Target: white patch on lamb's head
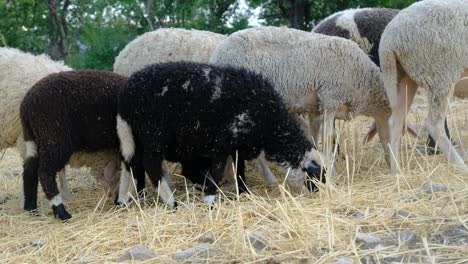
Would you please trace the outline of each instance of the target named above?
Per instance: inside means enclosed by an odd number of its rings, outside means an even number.
[[[25,142],[26,150],[26,158],[34,157],[37,156],[37,146],[34,141],[27,141]]]
[[[131,161],[135,152],[135,145],[132,130],[127,122],[120,117],[120,115],[117,115],[117,131],[120,142],[122,155],[127,162]]]
[[[211,71],[211,69],[209,68],[203,68],[202,71],[203,71],[203,75],[207,80],[207,82],[210,82],[210,78],[209,75]]]
[[[350,36],[351,40],[352,40],[357,43],[362,50],[367,54],[369,54],[373,46],[370,42],[366,37],[362,37],[360,33],[357,25],[354,19],[355,11],[356,10],[347,10],[342,13],[342,14],[336,21],[336,25],[340,27],[349,31]]]
[[[50,200],[49,199],[49,204],[52,206],[60,206],[58,205],[63,204],[63,200],[60,194],[58,194],[55,196]]]
[[[164,96],[164,95],[168,90],[168,86],[164,86],[163,88],[162,86],[162,90],[161,93],[157,94],[159,96]]]
[[[212,101],[219,99],[221,96],[222,91],[221,90],[221,83],[222,81],[220,77],[218,75],[215,80],[215,84],[212,90],[213,92],[212,96],[211,97],[210,102],[214,102]]]
[[[190,80],[188,80],[185,82],[184,83],[182,86],[183,89],[186,90],[187,90],[190,84]]]
[[[255,124],[249,119],[249,115],[248,112],[249,111],[245,112],[236,116],[235,117],[233,122],[230,127],[230,129],[232,132],[234,137],[237,137],[239,133],[247,133],[249,132],[249,128],[248,130],[247,126]]]
[[[122,162],[119,190],[117,203],[123,205],[128,205],[128,204],[130,200],[130,194],[132,182],[132,176],[130,172],[126,170],[126,168],[124,164]]]

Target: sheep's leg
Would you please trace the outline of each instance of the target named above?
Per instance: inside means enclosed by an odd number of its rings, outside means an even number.
[[[58,176],[60,184],[61,189],[61,193],[64,200],[71,200],[72,196],[67,179],[66,180],[65,168],[58,172]]]
[[[380,140],[384,151],[384,154],[385,160],[390,167],[390,146],[389,148],[390,136],[389,131],[388,116],[385,114],[380,114],[375,116],[374,115],[375,120],[376,130],[379,135]]]
[[[39,148],[39,161],[38,176],[43,190],[52,208],[55,217],[57,217],[62,220],[67,220],[71,218],[71,215],[66,210],[64,206],[62,197],[58,189],[56,179],[55,179],[58,172],[64,168],[72,152],[64,149],[64,144],[59,146],[45,146]]]
[[[333,144],[334,140],[333,139],[335,135],[334,126],[336,111],[332,110],[333,111],[327,111],[324,116],[323,121],[323,144],[325,164],[327,168],[331,171],[331,176],[336,176],[337,174],[335,169],[333,165],[334,165],[333,150]]]
[[[227,156],[219,155],[221,156],[218,156],[212,157],[211,170],[211,177],[206,184],[205,194],[203,198],[204,203],[208,204],[208,205],[212,206],[214,202],[216,193],[218,188],[218,184],[223,177],[223,173],[226,161]]]
[[[164,203],[174,208],[178,205],[177,204],[173,197],[173,193],[170,187],[165,174],[167,174],[163,168],[163,158],[158,155],[150,155],[145,153],[143,160],[144,169],[148,174],[153,184],[158,190],[159,197],[161,198]]]
[[[311,136],[314,143],[317,146],[319,142],[319,136],[320,130],[323,120],[322,121],[323,117],[320,115],[318,115],[313,113],[309,113],[310,131]]]
[[[429,134],[427,139],[426,144],[428,148],[428,153],[429,155],[433,155],[438,154],[438,151],[436,149],[436,141],[432,138],[430,134]],[[448,138],[451,139],[449,128],[448,129],[447,119],[445,119],[445,132]]]
[[[22,207],[28,211],[32,211],[37,209],[37,201],[38,181],[38,176],[39,158],[37,154],[37,148],[35,143],[29,140],[26,144],[26,154],[24,163],[23,168],[23,193],[24,199]]]
[[[242,193],[249,193],[249,191],[246,185],[245,172],[245,160],[241,157],[243,156],[239,155],[237,163],[237,186],[239,194]]]
[[[390,134],[390,144],[391,156],[390,162],[391,174],[394,175],[398,172],[398,167],[400,163],[400,145],[402,132],[405,122],[406,115],[409,108],[415,95],[418,86],[412,79],[406,76],[401,79],[397,88],[397,95],[396,102],[390,102],[392,110],[392,114],[389,120]],[[393,98],[389,97],[390,101]]]
[[[448,104],[448,100],[445,96],[444,98],[432,96],[430,103],[429,113],[425,120],[425,124],[430,134],[434,139],[438,140],[441,151],[445,154],[446,157],[449,162],[458,166],[464,171],[468,171],[468,169],[465,165],[463,160],[454,147],[445,133],[441,133],[443,130],[443,124],[446,116],[446,112]]]

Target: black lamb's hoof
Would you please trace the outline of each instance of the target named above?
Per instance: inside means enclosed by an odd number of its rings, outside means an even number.
[[[53,205],[52,208],[54,216],[54,217],[58,218],[57,217],[62,220],[65,221],[71,218],[72,217],[65,209],[64,205],[62,204],[61,204],[57,206]]]
[[[177,210],[178,206],[178,204],[175,200],[174,203],[174,204],[172,208],[175,210]]]
[[[239,190],[239,195],[244,194],[250,195],[251,194],[249,190],[246,188],[239,188],[238,192]]]
[[[37,211],[37,203],[35,202],[26,202],[26,200],[23,207],[24,209],[25,210],[29,212],[32,212]]]

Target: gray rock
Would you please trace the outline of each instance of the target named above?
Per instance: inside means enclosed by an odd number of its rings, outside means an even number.
[[[246,240],[252,245],[254,249],[258,251],[262,250],[267,247],[267,241],[265,233],[261,231],[254,231],[252,232],[246,236]]]
[[[363,249],[373,249],[380,244],[381,240],[382,239],[378,236],[372,233],[358,233],[355,240],[357,240],[355,241],[362,244],[361,247]]]
[[[400,244],[404,244],[412,240],[418,236],[412,231],[410,230],[405,230],[398,233],[398,240]]]
[[[374,210],[367,208],[365,210],[361,210],[356,212],[352,215],[353,217],[359,219],[363,219],[368,217],[371,215],[375,215],[379,216],[386,215],[384,214],[389,211],[388,210],[387,208],[384,208],[378,211],[378,212]]]
[[[197,246],[184,250],[177,250],[176,255],[175,253],[174,259],[180,261],[187,260],[195,257],[201,259],[206,259],[210,256],[209,250],[210,243],[202,243]]]
[[[212,234],[214,233],[209,232],[204,234],[198,239],[198,242],[203,243],[212,243],[216,241],[214,240],[216,240],[214,235]]]
[[[407,219],[412,217],[412,213],[406,212],[408,211],[401,210],[397,210],[393,216],[392,217],[393,219],[397,219],[399,218],[403,219]]]
[[[400,199],[403,200],[407,200],[420,199],[422,196],[423,198],[423,193],[421,189],[419,188],[413,188],[415,189],[411,189],[402,193],[401,192]]]
[[[6,203],[6,201],[10,200],[10,197],[7,195],[0,195],[0,204],[2,204]]]
[[[120,256],[118,257],[117,262],[122,262],[136,260],[147,260],[152,259],[158,257],[158,255],[154,252],[150,250],[143,246],[143,245],[140,244],[132,248]]]
[[[40,247],[44,246],[47,242],[47,238],[39,238],[41,239],[34,240],[33,239],[30,243],[31,246],[36,247]]]
[[[353,264],[353,259],[346,257],[342,257],[338,259],[331,263],[334,264]]]
[[[84,256],[79,259],[79,260],[72,262],[74,264],[86,264],[92,262],[96,262],[98,259],[97,258],[93,256],[90,256],[86,255],[88,256]]]
[[[427,193],[443,192],[447,192],[448,191],[448,187],[443,184],[435,182],[431,180],[430,180],[423,184],[423,190]]]
[[[359,242],[370,244],[371,243],[380,243],[381,241],[380,237],[373,233],[358,233],[356,236],[356,241]]]
[[[463,227],[465,226],[461,225],[455,225],[447,228],[436,234],[431,237],[431,241],[436,244],[439,244],[455,246],[468,246],[468,230]]]

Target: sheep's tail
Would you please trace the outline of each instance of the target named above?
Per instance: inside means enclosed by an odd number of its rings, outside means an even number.
[[[396,55],[393,51],[389,49],[390,50],[381,51],[380,56],[381,60],[381,68],[383,73],[384,79],[384,87],[391,107],[397,105],[398,89],[398,63]]]

